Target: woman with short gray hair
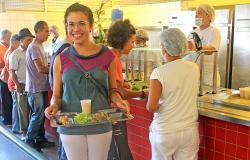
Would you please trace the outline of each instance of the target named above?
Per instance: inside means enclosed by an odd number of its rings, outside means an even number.
[[[170,28],[162,32],[160,36],[162,49],[162,53],[167,63],[155,69],[151,74],[150,81],[149,98],[146,106],[149,111],[154,113],[154,118],[150,127],[150,135],[149,135],[152,151],[152,160],[172,160],[173,158],[176,160],[197,160],[197,153],[199,149],[199,135],[197,118],[198,120],[198,113],[196,104],[198,89],[199,70],[197,64],[181,59],[181,55],[187,51],[187,40],[182,32],[176,28]]]

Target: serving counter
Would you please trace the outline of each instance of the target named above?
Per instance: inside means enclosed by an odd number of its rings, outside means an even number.
[[[211,160],[215,159],[222,160],[250,160],[250,108],[247,109],[247,105],[244,109],[231,106],[226,106],[218,100],[223,100],[232,94],[232,90],[226,90],[217,94],[207,94],[198,98],[197,104],[199,112],[199,121],[200,139],[199,160]],[[130,99],[128,100],[131,105],[131,112],[135,117],[133,120],[127,121],[128,133],[129,144],[133,154],[135,160],[151,160],[151,150],[150,143],[148,138],[149,132],[149,126],[153,118],[153,114],[148,112],[145,107],[147,101],[139,99]]]
[[[200,137],[199,160],[250,160],[250,107],[242,105],[237,106],[227,106],[223,104],[220,100],[227,99],[227,97],[235,93],[231,90],[225,90],[216,94],[207,94],[198,98],[197,104],[199,112],[199,123]],[[151,148],[149,140],[149,126],[153,118],[153,114],[147,111],[145,105],[146,107],[147,100],[137,99],[128,99],[131,106],[131,112],[135,118],[131,120],[127,121],[128,135],[129,145],[132,152],[135,160],[151,160]],[[46,127],[46,131],[50,133],[56,137],[58,136],[54,128],[50,127],[48,119],[45,124]]]

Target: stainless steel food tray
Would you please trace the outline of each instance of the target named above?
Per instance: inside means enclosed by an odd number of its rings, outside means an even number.
[[[57,127],[61,126],[66,127],[76,127],[85,126],[101,124],[108,123],[114,123],[116,122],[130,120],[134,118],[133,115],[123,112],[118,109],[115,108],[113,109],[100,110],[97,112],[103,112],[108,114],[109,116],[109,120],[93,121],[80,124],[75,123],[74,120],[74,116],[77,115],[77,112],[69,112],[59,113],[51,117],[50,122],[51,127]],[[60,117],[61,116],[68,116],[69,120],[69,123],[65,125],[57,123]]]
[[[218,100],[214,100],[213,104],[224,105],[229,107],[236,108],[243,110],[250,111],[250,107],[248,106],[246,106],[244,105],[231,103]]]

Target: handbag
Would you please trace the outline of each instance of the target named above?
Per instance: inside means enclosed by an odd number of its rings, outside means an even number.
[[[7,83],[8,82],[9,74],[6,67],[5,65],[1,72],[0,77],[1,80],[5,83]]]
[[[112,124],[113,131],[112,136],[112,140],[110,148],[108,155],[108,160],[133,160],[133,157],[131,151],[129,147],[127,133],[127,129],[126,122],[118,122],[114,124]]]
[[[0,76],[1,82],[2,80],[5,84],[6,83],[8,82],[9,74],[9,73],[6,67],[6,63],[5,64],[1,72]],[[4,58],[4,62],[6,62],[7,58],[10,57],[8,55],[10,54],[6,54]]]

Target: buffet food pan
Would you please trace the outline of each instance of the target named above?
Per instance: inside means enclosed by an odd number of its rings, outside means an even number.
[[[245,99],[241,98],[239,94],[233,94],[235,95],[230,95],[228,98],[215,100],[213,102],[214,104],[218,104],[227,106],[240,109],[243,110],[250,111],[250,101],[249,99]]]
[[[84,126],[101,124],[106,123],[114,123],[116,122],[130,120],[134,118],[133,115],[126,113],[118,109],[115,108],[113,109],[99,110],[97,113],[88,115],[83,113],[71,112],[67,112],[59,113],[51,117],[50,121],[50,125],[53,127],[57,127],[61,126],[66,127],[77,127]]]

